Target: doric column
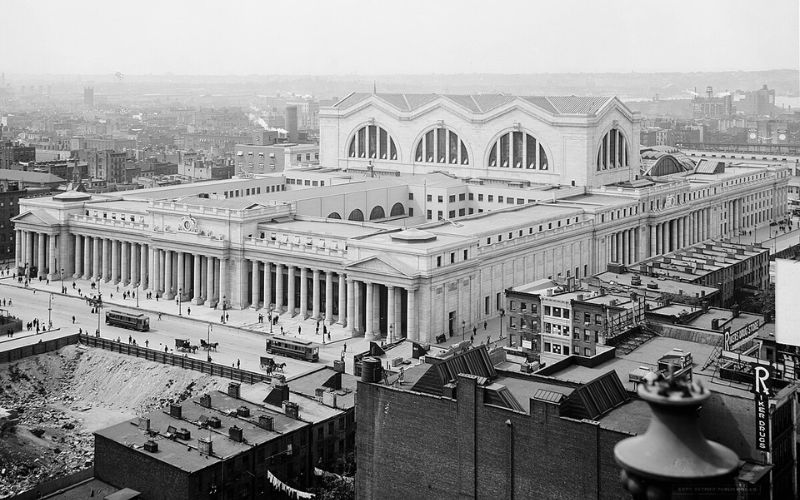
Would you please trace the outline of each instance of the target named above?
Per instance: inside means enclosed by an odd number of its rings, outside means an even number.
[[[138,287],[140,279],[139,272],[140,268],[139,264],[140,256],[140,244],[134,243],[130,243],[130,258],[129,269],[130,285],[133,287]]]
[[[295,316],[295,267],[292,265],[287,265],[287,273],[288,277],[287,290],[287,310],[291,318]]]
[[[342,273],[338,273],[338,288],[339,294],[338,301],[338,323],[343,326],[347,324],[347,312],[347,287],[345,277]]]
[[[171,300],[175,295],[176,290],[173,290],[173,285],[172,260],[173,262],[172,254],[173,252],[169,250],[164,250],[164,298]]]
[[[416,312],[416,290],[412,288],[407,288],[407,337],[413,341],[419,341],[418,334]]]
[[[380,306],[381,302],[380,289],[380,284],[374,283],[372,288],[373,300],[373,321],[372,330],[376,340],[382,336],[380,316]]]
[[[203,303],[202,296],[202,262],[200,254],[194,254],[193,259],[193,299],[194,303],[199,305]]]
[[[650,224],[649,228],[650,236],[650,246],[648,256],[652,256],[656,255],[657,249],[657,245],[656,226]]]
[[[334,322],[333,317],[333,305],[334,301],[333,294],[333,273],[330,271],[326,271],[325,276],[325,320],[328,324],[332,324]]]
[[[347,294],[346,292],[346,317],[343,324],[346,325],[347,331],[354,334],[355,312],[355,304],[354,300],[355,296],[355,284],[353,279],[348,276],[346,279]],[[342,275],[340,275],[340,279],[342,279]]]
[[[282,311],[284,304],[284,297],[283,274],[283,265],[279,263],[274,264],[276,268],[275,275],[276,284],[275,299],[275,310],[279,315]]]
[[[157,291],[158,289],[159,278],[158,267],[158,251],[153,246],[148,244],[147,275],[143,275],[143,287],[145,289],[144,282],[147,282],[147,289],[151,291]]]
[[[259,279],[260,277],[259,260],[253,259],[251,263],[251,308],[256,309],[258,308],[260,300],[260,283]]]
[[[220,303],[224,308],[225,304],[225,301],[229,301],[230,297],[228,293],[228,287],[227,283],[228,279],[228,259],[224,258],[219,259],[219,280],[218,295]]]
[[[25,231],[27,236],[26,239],[26,255],[25,262],[30,266],[34,266],[35,262],[34,247],[35,237],[35,233],[32,231]]]
[[[37,265],[38,269],[37,271],[39,276],[45,275],[46,257],[46,235],[43,233],[38,233],[38,243],[37,254],[38,252]]]
[[[656,243],[654,255],[658,255],[661,253],[663,244],[662,231],[661,224],[656,224],[655,229],[656,238]]]
[[[213,307],[216,302],[214,282],[215,270],[215,258],[210,256],[205,257],[206,263],[206,277],[205,302],[208,307]]]
[[[307,268],[303,267],[300,270],[300,302],[299,307],[300,311],[299,314],[302,319],[306,319],[307,315],[308,307],[307,299],[308,295],[307,284]]]
[[[138,275],[137,286],[141,286],[143,291],[148,285],[148,277],[147,273],[148,265],[148,245],[141,243],[139,246],[138,270]]]
[[[388,342],[394,342],[399,332],[395,331],[397,327],[395,323],[395,287],[390,285],[387,288],[387,326]]]
[[[185,253],[181,251],[177,251],[177,285],[175,291],[181,295],[181,300],[183,300],[186,292],[185,273]]]
[[[95,280],[99,280],[101,278],[103,269],[104,261],[102,253],[102,248],[103,244],[101,241],[101,239],[96,236],[92,238],[93,242],[93,248],[92,255],[93,263],[92,268],[91,275]]]
[[[83,248],[83,242],[80,235],[74,235],[75,240],[74,263],[74,270],[73,277],[76,278],[80,277],[82,274],[83,256],[82,252]]]
[[[270,305],[272,302],[272,284],[271,269],[271,265],[268,261],[264,261],[263,286],[263,298],[264,308],[268,310]]]
[[[47,235],[48,245],[48,254],[47,258],[48,264],[48,273],[49,279],[56,279],[59,275],[60,271],[61,270],[57,269],[58,265],[56,257],[56,235]],[[66,263],[62,262],[61,265],[62,266]]]
[[[119,260],[120,252],[120,240],[111,240],[110,245],[111,260],[110,275],[110,281],[115,284],[119,282],[120,272],[120,264]]]
[[[317,268],[312,271],[312,318],[316,320],[320,319],[320,272]]]
[[[365,338],[368,340],[375,340],[375,336],[373,334],[373,285],[370,281],[365,283],[366,291],[366,318],[364,332],[365,330]]]
[[[20,267],[21,264],[24,258],[22,251],[22,247],[23,233],[21,230],[15,230],[15,255],[16,267]],[[16,272],[16,268],[14,271]]]
[[[129,280],[130,274],[129,256],[130,254],[129,242],[122,241],[118,243],[120,244],[121,264],[119,280],[123,286],[127,284]]]

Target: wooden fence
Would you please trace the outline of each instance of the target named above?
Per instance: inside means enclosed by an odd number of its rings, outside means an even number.
[[[135,356],[159,363],[197,371],[206,374],[226,378],[245,383],[252,384],[264,381],[271,382],[271,377],[265,374],[235,368],[189,357],[182,354],[174,354],[104,338],[82,334],[77,336],[80,343],[91,347],[95,347],[131,356]]]
[[[74,334],[50,340],[43,340],[37,343],[21,346],[10,350],[0,351],[0,363],[6,363],[16,361],[31,356],[42,354],[60,349],[68,345],[79,343],[78,334]]]

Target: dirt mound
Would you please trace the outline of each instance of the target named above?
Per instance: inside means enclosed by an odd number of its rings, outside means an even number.
[[[0,407],[18,410],[20,423],[15,430],[7,431],[0,439],[0,499],[24,491],[38,483],[91,466],[93,458],[93,431],[148,412],[172,401],[180,401],[209,391],[227,388],[228,380],[99,349],[68,346],[58,351],[24,359],[18,362],[0,365]]]

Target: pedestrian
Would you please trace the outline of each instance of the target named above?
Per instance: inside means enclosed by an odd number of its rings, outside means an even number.
[[[301,335],[301,327],[302,326],[298,325],[298,335]]]
[[[162,318],[162,314],[160,311],[158,314],[158,320],[161,320]]]
[[[74,315],[72,317],[72,323],[75,324],[76,319]]]
[[[344,342],[343,347],[343,352],[346,352],[347,348],[347,346],[346,342]]]
[[[487,321],[484,321],[483,325],[484,329],[485,332],[487,329],[487,325],[488,325]]]
[[[225,314],[226,320],[228,323],[229,321],[229,313],[227,313]]]
[[[4,297],[3,302],[3,307],[7,306],[6,305],[6,300]]]
[[[477,327],[473,325],[473,338],[477,333]]]
[[[191,313],[191,308],[189,307],[187,307],[187,315],[190,315]]]
[[[326,325],[323,325],[323,337],[328,334],[328,330]]]
[[[241,368],[240,367],[240,361],[238,358],[236,364],[237,369]]]
[[[149,348],[149,340],[147,339],[146,338],[145,343],[146,348]]]
[[[328,332],[328,341],[332,340],[331,339],[331,335],[329,330]],[[324,341],[324,337],[323,335],[323,339]]]
[[[224,323],[225,322],[225,318],[224,314],[225,313],[221,314],[221,323]]]
[[[166,353],[168,352],[168,348],[165,344],[164,351]]]

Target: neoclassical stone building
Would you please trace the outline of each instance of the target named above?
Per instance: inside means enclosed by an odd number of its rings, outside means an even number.
[[[21,200],[21,213],[15,220],[17,265],[21,273],[89,279],[122,284],[211,307],[261,308],[343,324],[356,335],[402,337],[429,342],[440,333],[458,333],[500,313],[504,289],[542,278],[582,277],[604,270],[609,261],[627,264],[711,238],[725,238],[785,216],[789,170],[756,165],[709,165],[656,178],[640,176],[638,118],[615,98],[403,95],[353,94],[321,113],[321,167],[246,178],[107,194],[64,193],[53,197]]]

